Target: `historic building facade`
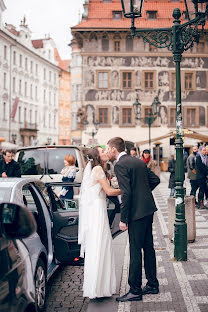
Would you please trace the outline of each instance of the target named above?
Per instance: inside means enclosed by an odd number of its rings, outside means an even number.
[[[0,136],[5,138],[6,141],[15,143],[20,146],[22,145],[26,146],[36,144],[40,145],[48,143],[58,143],[58,99],[59,77],[59,71],[58,62],[55,61],[54,52],[55,45],[52,39],[48,38],[37,40],[31,40],[31,32],[24,18],[18,31],[13,25],[2,26],[0,30],[0,109]]]
[[[59,108],[58,112],[59,116],[59,144],[62,145],[67,145],[71,143],[71,126],[70,128],[71,120],[71,74],[69,68],[70,64],[70,60],[62,60],[59,54],[57,49],[55,49],[55,57],[58,62],[58,65],[60,69],[59,76]]]
[[[151,139],[164,136],[175,130],[176,125],[175,88],[175,66],[171,52],[166,49],[157,49],[147,43],[141,38],[132,38],[129,31],[130,21],[123,17],[120,0],[91,0],[84,3],[85,10],[80,24],[72,28],[73,37],[72,46],[73,51],[72,58],[79,58],[79,72],[72,60],[72,71],[76,69],[77,76],[82,89],[80,101],[74,102],[74,113],[78,111],[78,123],[74,125],[76,140],[83,144],[87,144],[90,136],[85,133],[90,133],[94,127],[95,120],[99,121],[99,129],[96,137],[99,144],[105,144],[111,136],[121,136],[125,139],[134,142],[148,141],[149,133],[146,117],[147,117],[155,97],[158,96],[159,101],[155,110],[158,114],[151,128]],[[183,55],[181,66],[182,97],[183,113],[183,127],[202,134],[206,134],[208,125],[208,37],[206,32],[200,39],[199,45],[195,45]],[[152,1],[144,4],[144,13],[142,18],[136,20],[136,28],[165,27],[172,26],[172,12],[174,7],[179,7],[183,13],[185,9],[182,1],[172,2],[168,0],[158,1]],[[162,139],[163,156],[168,157],[171,151],[170,137]],[[137,97],[142,106],[140,111],[134,111],[133,105]],[[188,148],[196,141],[189,138],[184,138],[184,143]],[[73,97],[77,96],[77,90],[75,86],[75,80],[72,75],[72,87]],[[148,147],[148,143],[143,144],[141,148]],[[186,16],[182,13],[182,23]],[[85,131],[83,127],[83,119],[85,123]],[[82,114],[79,113],[82,107]]]

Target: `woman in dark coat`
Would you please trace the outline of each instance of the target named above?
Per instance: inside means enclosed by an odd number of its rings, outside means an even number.
[[[170,161],[169,159],[168,166],[168,171],[170,172],[169,183],[168,188],[172,189],[171,190],[170,193],[170,197],[173,197],[175,193],[175,167],[176,159],[176,155],[173,155],[171,159]]]

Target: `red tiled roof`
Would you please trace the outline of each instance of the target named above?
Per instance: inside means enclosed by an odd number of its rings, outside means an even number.
[[[116,29],[114,28],[123,29],[129,29],[131,25],[131,19],[124,18],[122,13],[122,20],[114,20],[112,17],[112,11],[122,11],[121,3],[120,0],[117,2],[108,3],[104,3],[98,0],[91,1],[89,3],[89,11],[88,18],[72,28],[72,30],[86,29],[88,28],[93,29]],[[173,23],[173,19],[172,14],[174,8],[179,8],[181,11],[181,13],[185,11],[185,5],[183,1],[175,2],[171,2],[168,0],[162,0],[160,1],[144,2],[143,13],[143,17],[135,19],[135,24],[136,28],[150,28],[171,27]],[[147,19],[147,11],[157,11],[157,19]],[[184,18],[182,15],[182,22],[184,22]]]
[[[70,62],[70,60],[62,60],[56,47],[54,50],[54,54],[55,58],[58,62],[58,66],[65,71],[68,71]]]
[[[32,44],[34,48],[38,49],[39,48],[43,48],[43,39],[39,39],[35,40],[32,40]]]

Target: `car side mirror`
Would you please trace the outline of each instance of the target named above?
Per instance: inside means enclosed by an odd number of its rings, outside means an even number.
[[[36,231],[36,223],[34,218],[31,212],[26,208],[17,204],[13,203],[1,203],[0,206],[0,225],[1,233],[5,238],[12,239],[20,239],[25,238],[29,236]]]

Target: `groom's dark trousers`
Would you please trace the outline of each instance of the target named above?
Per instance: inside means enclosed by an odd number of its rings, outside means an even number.
[[[130,292],[134,294],[140,294],[142,290],[141,288],[142,284],[142,248],[144,253],[144,265],[147,281],[147,285],[154,287],[159,287],[159,285],[156,274],[156,260],[153,242],[152,227],[154,213],[157,209],[154,201],[150,187],[148,175],[148,169],[143,161],[132,157],[128,155],[123,155],[115,165],[115,171],[122,194],[122,201],[120,210],[121,212],[121,221],[128,224],[129,239],[130,247],[130,257],[129,278]]]

